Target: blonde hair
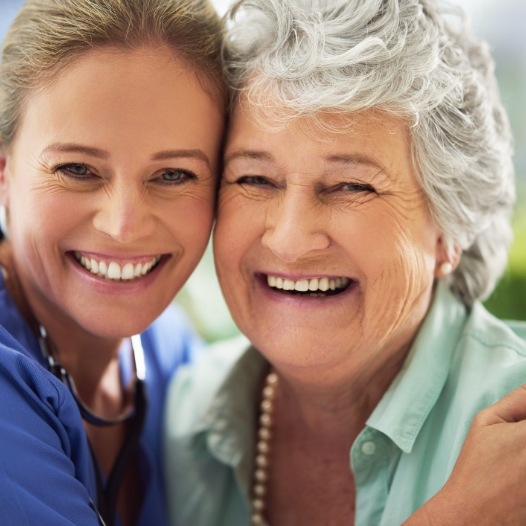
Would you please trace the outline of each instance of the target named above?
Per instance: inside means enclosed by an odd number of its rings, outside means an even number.
[[[216,12],[209,0],[27,0],[12,24],[4,41],[0,66],[0,146],[8,146],[14,139],[25,98],[28,93],[49,83],[66,67],[86,52],[97,48],[110,47],[133,49],[144,46],[167,46],[195,72],[204,88],[220,101],[226,103],[226,94],[221,67],[220,55],[221,43],[221,24]]]

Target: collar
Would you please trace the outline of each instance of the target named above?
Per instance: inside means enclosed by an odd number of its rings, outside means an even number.
[[[432,303],[402,368],[367,421],[367,425],[385,434],[405,453],[409,453],[412,449],[419,432],[438,398],[449,374],[454,353],[468,318],[468,311],[464,304],[454,296],[446,284],[438,281]]]

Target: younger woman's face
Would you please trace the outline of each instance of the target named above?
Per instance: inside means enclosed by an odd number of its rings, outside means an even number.
[[[77,60],[63,71],[51,84],[31,94],[25,103],[17,134],[6,155],[0,158],[0,197],[9,210],[9,229],[17,270],[28,300],[38,319],[46,326],[72,322],[90,333],[106,337],[124,336],[143,330],[168,305],[196,266],[207,244],[213,217],[217,164],[223,125],[223,113],[220,103],[214,100],[190,68],[165,48],[129,50],[112,49],[92,51]]]

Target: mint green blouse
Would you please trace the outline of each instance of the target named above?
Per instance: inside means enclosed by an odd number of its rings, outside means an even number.
[[[526,323],[498,321],[478,303],[469,311],[452,294],[444,284],[437,287],[433,303],[401,370],[371,415],[365,427],[350,448],[350,465],[356,484],[356,526],[398,526],[440,489],[450,474],[475,414],[526,381]],[[253,468],[254,427],[262,377],[266,371],[265,359],[242,337],[212,347],[200,363],[179,369],[169,392],[166,417],[165,452],[168,497],[172,526],[248,526],[251,479]]]

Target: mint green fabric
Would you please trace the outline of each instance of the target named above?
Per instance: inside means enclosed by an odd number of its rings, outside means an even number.
[[[402,369],[370,417],[365,428],[350,447],[350,465],[356,481],[356,526],[397,526],[440,489],[452,470],[474,415],[479,411],[526,381],[526,323],[505,323],[493,317],[478,303],[469,312],[442,284],[437,287],[433,303]],[[254,429],[261,382],[267,366],[262,356],[241,337],[212,347],[198,364],[179,369],[170,389],[167,406],[165,445],[166,471],[172,526],[247,526],[249,522],[249,498],[253,461]]]

